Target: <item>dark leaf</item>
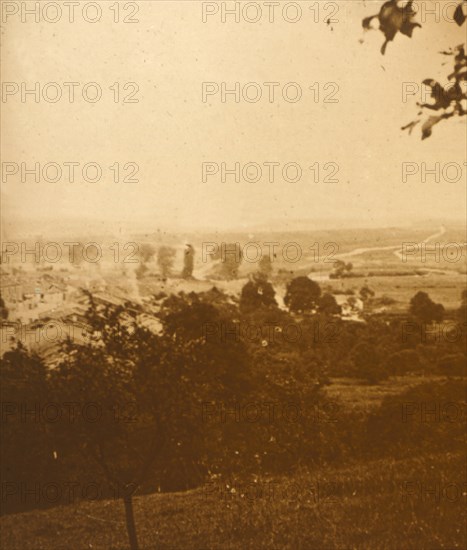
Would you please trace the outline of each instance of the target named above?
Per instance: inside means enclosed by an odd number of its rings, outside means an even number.
[[[464,13],[463,8],[463,3],[461,2],[457,7],[454,13],[454,20],[460,27],[464,23],[467,18],[467,17]]]
[[[426,120],[422,126],[422,140],[426,139],[432,135],[432,128],[442,120],[446,118],[448,118],[452,115],[448,115],[445,114],[438,116],[431,116]]]
[[[415,16],[415,12],[412,7],[412,0],[409,1],[405,6],[399,7],[396,0],[390,0],[384,3],[380,10],[379,14],[365,18],[362,22],[363,28],[367,30],[371,28],[371,20],[377,17],[379,21],[379,27],[386,39],[381,48],[381,54],[385,54],[387,44],[394,39],[395,35],[399,32],[409,37],[412,36],[414,28],[422,26],[418,23],[413,21]]]

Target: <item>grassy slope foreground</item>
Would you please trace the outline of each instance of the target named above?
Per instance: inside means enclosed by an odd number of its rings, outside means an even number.
[[[181,493],[143,495],[135,498],[135,512],[141,550],[163,549],[269,549],[412,550],[465,549],[467,544],[466,498],[467,494],[465,453],[421,456],[418,452],[414,457],[403,460],[386,459],[362,464],[352,464],[309,472],[296,472],[289,477],[275,480],[273,484],[258,480],[258,491],[231,481],[229,490],[219,484]],[[128,549],[122,501],[114,500],[81,502],[49,509],[5,516],[0,521],[2,550]]]

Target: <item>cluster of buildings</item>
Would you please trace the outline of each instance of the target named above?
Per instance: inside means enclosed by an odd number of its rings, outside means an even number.
[[[78,338],[83,334],[88,298],[84,290],[91,291],[96,298],[104,303],[123,305],[128,296],[122,291],[110,291],[108,283],[100,276],[81,270],[57,270],[38,268],[31,270],[6,269],[0,265],[0,293],[2,300],[2,311],[0,333],[0,355],[14,346],[16,341],[20,340],[29,347],[43,356],[53,356],[55,351],[67,337]]]

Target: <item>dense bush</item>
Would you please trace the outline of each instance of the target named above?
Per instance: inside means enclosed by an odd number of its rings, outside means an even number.
[[[428,382],[410,389],[399,395],[386,397],[378,410],[371,414],[368,419],[367,440],[364,446],[370,454],[398,456],[411,455],[418,453],[454,452],[465,448],[465,437],[467,425],[466,392],[466,383],[459,381],[449,380],[441,382]]]

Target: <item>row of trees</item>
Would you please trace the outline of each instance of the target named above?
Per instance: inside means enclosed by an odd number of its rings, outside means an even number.
[[[322,294],[321,288],[318,283],[305,276],[299,276],[289,281],[287,285],[284,301],[290,312],[301,314],[319,311],[328,315],[341,314],[341,308],[337,303],[335,297],[329,293]],[[277,307],[277,302],[275,298],[275,291],[272,285],[263,273],[259,272],[251,277],[249,282],[245,284],[241,291],[240,300],[240,306],[243,311],[253,311],[262,307]]]
[[[174,274],[174,266],[176,255],[176,249],[169,246],[160,246],[157,251],[157,264],[161,274],[162,278],[166,279]],[[142,278],[148,270],[147,264],[154,256],[156,252],[154,248],[150,245],[145,243],[139,247],[139,254],[140,264],[137,271],[138,278]],[[191,244],[185,244],[183,260],[183,268],[180,276],[185,279],[189,279],[193,276],[194,264],[194,257],[195,251]]]
[[[331,293],[323,293],[318,283],[305,276],[300,276],[292,279],[287,283],[284,302],[290,312],[295,314],[314,313],[320,313],[328,315],[338,315],[343,311]],[[242,289],[240,297],[240,306],[243,311],[251,311],[263,307],[277,307],[276,294],[273,286],[262,273],[255,273]],[[409,314],[415,319],[423,323],[440,322],[445,318],[445,309],[443,305],[433,301],[426,292],[418,291],[410,301]],[[360,290],[359,295],[363,302],[367,302],[375,297],[375,292],[365,284]],[[457,318],[463,319],[466,314],[467,291],[463,290],[461,297],[461,305],[457,312]]]

